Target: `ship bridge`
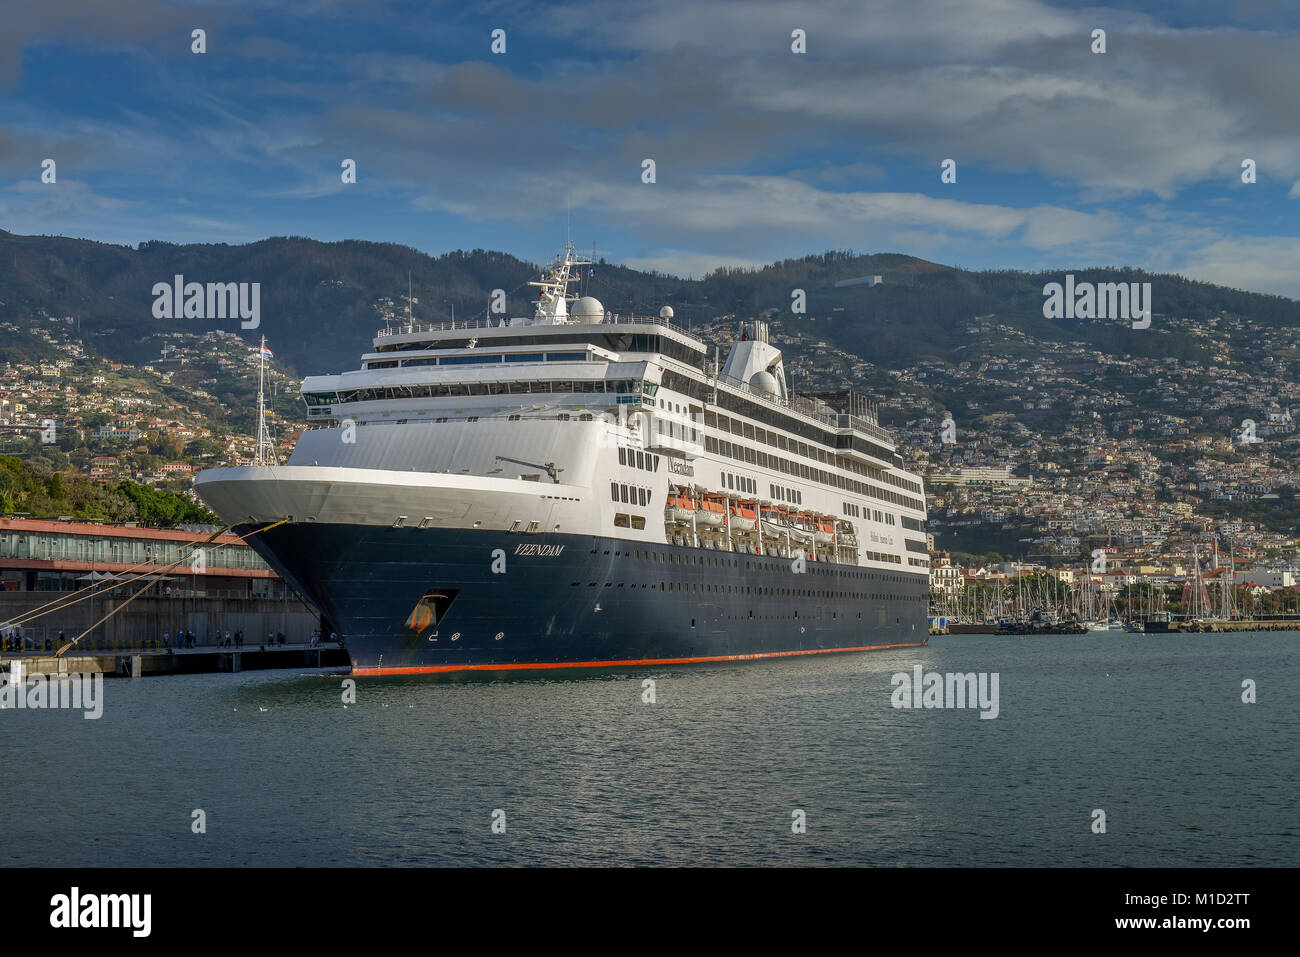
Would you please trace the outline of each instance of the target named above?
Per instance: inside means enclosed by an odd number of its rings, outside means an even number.
[[[432,364],[424,360],[451,350],[481,350],[482,355],[495,348],[534,347],[538,350],[568,346],[588,345],[615,353],[658,353],[703,370],[708,350],[703,341],[667,318],[610,314],[599,318],[585,317],[560,324],[541,324],[515,318],[481,319],[405,326],[378,331],[374,339],[375,351],[363,357],[364,368],[393,368]]]
[[[366,368],[389,368],[415,364],[413,358],[393,358],[384,354],[483,347],[550,346],[559,343],[589,344],[618,353],[660,353],[702,369],[708,349],[704,341],[672,322],[673,310],[665,306],[658,317],[613,314],[593,296],[569,297],[568,286],[580,280],[572,274],[574,267],[591,265],[590,261],[575,259],[572,243],[561,258],[538,280],[527,283],[539,290],[533,317],[489,317],[429,324],[410,324],[378,330],[373,341],[375,353],[366,357]]]

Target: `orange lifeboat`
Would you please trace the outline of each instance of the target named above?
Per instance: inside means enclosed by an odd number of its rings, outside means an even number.
[[[699,504],[696,514],[697,525],[712,526],[722,526],[725,520],[726,508],[720,495],[706,495]]]
[[[742,501],[740,502],[731,502],[729,510],[730,514],[729,518],[730,528],[742,532],[749,532],[754,529],[756,520],[755,502],[751,501]]]
[[[832,518],[823,516],[817,521],[814,533],[814,538],[816,543],[820,545],[830,544],[834,540],[835,530],[834,522]]]
[[[679,487],[668,493],[665,514],[666,521],[688,524],[692,522],[696,514],[698,504],[694,497],[684,488]]]

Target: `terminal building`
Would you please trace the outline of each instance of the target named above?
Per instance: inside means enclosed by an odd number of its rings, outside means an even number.
[[[284,634],[288,641],[306,641],[319,629],[325,637],[333,630],[286,585],[247,544],[234,535],[224,533],[209,543],[217,528],[166,529],[45,519],[0,518],[0,631],[20,634],[30,647],[41,648],[62,634],[69,639],[89,630],[81,647],[130,647],[181,631],[194,633],[198,644],[212,644],[227,632],[244,631],[246,643],[260,642],[270,634]]]

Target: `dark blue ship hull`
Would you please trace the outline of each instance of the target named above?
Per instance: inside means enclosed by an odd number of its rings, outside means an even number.
[[[252,535],[248,543],[321,613],[328,626],[346,642],[356,675],[455,671],[619,666],[744,659],[921,645],[927,640],[928,575],[810,561],[799,574],[788,559],[575,535],[527,535],[468,529],[430,529],[290,523]],[[258,526],[244,525],[238,534],[254,532]]]

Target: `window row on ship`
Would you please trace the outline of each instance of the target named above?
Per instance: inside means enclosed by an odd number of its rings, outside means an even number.
[[[561,351],[542,353],[472,353],[460,355],[430,356],[400,360],[370,360],[365,362],[363,368],[368,370],[437,366],[482,365],[498,365],[508,363],[579,362],[588,360],[588,352]]]
[[[737,414],[772,427],[783,433],[820,443],[832,448],[857,451],[888,463],[893,461],[895,454],[893,450],[853,434],[841,434],[815,421],[809,421],[768,404],[750,399],[730,391],[724,386],[716,387],[709,382],[665,368],[662,373],[661,383],[664,388],[719,409]],[[704,423],[708,424],[707,410]]]
[[[916,599],[918,592],[900,592],[887,589],[888,584],[915,585],[929,581],[919,574],[900,575],[872,569],[834,564],[819,566],[810,564],[807,569],[810,584],[818,576],[834,578],[836,584],[853,580],[880,583],[866,586],[870,589],[886,587],[884,592],[868,590],[807,589],[709,581],[666,580],[660,583],[659,590],[705,592],[788,597],[844,598],[877,601]],[[763,556],[752,557],[737,554],[736,557],[636,549],[616,552],[614,556],[632,558],[650,564],[680,565],[738,569],[747,573],[768,571],[786,573],[789,567],[786,561]],[[604,587],[625,587],[625,583],[610,581]],[[639,580],[629,587],[646,587]],[[580,587],[581,582],[573,581],[570,587]],[[597,587],[597,582],[590,582],[588,587]]]
[[[705,436],[705,452],[711,454],[767,469],[807,481],[876,499],[919,512],[924,512],[924,501],[866,483],[830,470],[795,462],[784,457]]]
[[[430,383],[303,393],[309,409],[355,402],[484,395],[612,393],[629,396],[653,396],[657,386],[636,379],[590,380],[512,380],[459,383]],[[918,511],[924,511],[923,501],[915,499],[822,469],[735,443],[705,435],[706,452],[875,498]],[[834,467],[920,493],[919,484],[883,470],[808,444],[771,429],[766,430],[715,412],[705,412],[704,423],[724,433],[738,434]]]
[[[660,373],[663,386],[685,396],[775,427],[783,432],[839,449],[851,449],[887,462],[892,461],[895,454],[893,450],[853,434],[843,435],[762,402],[752,400],[709,382],[664,367]],[[493,364],[557,361],[582,361],[588,358],[588,353],[572,351],[548,351],[544,353],[510,353],[433,356],[401,360],[402,366]],[[501,392],[465,393],[458,394],[505,394],[537,391],[517,388],[518,383],[497,383]],[[536,337],[514,337],[509,340],[494,339],[492,344],[498,347],[526,341],[530,344],[547,341]],[[678,355],[676,350],[660,349],[659,353],[696,367],[696,355]],[[575,383],[572,392],[593,392],[608,391],[588,381]],[[367,369],[390,368],[397,365],[398,360],[368,361]],[[601,343],[620,353],[628,350],[615,348],[626,343],[620,342],[611,344]],[[662,337],[624,336],[619,339],[658,339]],[[467,342],[444,343],[445,348],[467,345]],[[632,357],[621,355],[619,361],[635,361]],[[920,487],[911,487],[910,491],[921,495]],[[710,416],[716,413],[705,412],[707,425]]]
[[[309,409],[359,402],[451,397],[510,395],[610,393],[622,396],[641,395],[652,398],[658,388],[656,384],[634,379],[587,380],[511,380],[457,383],[427,383],[302,393]],[[723,433],[730,432],[815,461],[836,466],[871,479],[921,494],[920,485],[884,470],[800,441],[783,433],[760,427],[711,411],[704,413],[704,424]],[[733,456],[752,463],[755,459]],[[706,436],[706,448],[711,440]]]
[[[329,406],[353,402],[382,401],[400,399],[508,395],[513,394],[568,394],[591,393],[630,395],[642,392],[645,386],[655,386],[636,379],[581,379],[576,380],[504,380],[461,382],[416,383],[403,385],[378,386],[336,391],[305,392],[302,397],[309,407]]]
[[[704,412],[703,417],[705,427],[716,429],[721,435],[730,434],[825,464],[847,469],[863,476],[919,495],[923,494],[920,484],[882,469],[838,455],[834,451],[810,445],[771,429],[765,429],[713,412]]]
[[[485,349],[518,346],[548,347],[576,349],[589,345],[608,350],[621,356],[627,362],[629,353],[650,356],[662,355],[684,363],[693,368],[703,370],[706,357],[704,350],[679,342],[673,337],[643,333],[583,333],[580,341],[574,341],[573,330],[565,328],[559,333],[523,335],[495,335],[480,331],[474,336],[475,344],[470,346],[471,334],[461,337],[419,341],[377,346],[377,352],[382,353],[480,348]],[[402,359],[404,365],[412,365],[412,360]],[[562,335],[569,341],[556,341]]]

